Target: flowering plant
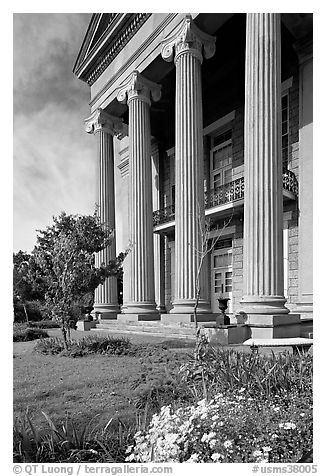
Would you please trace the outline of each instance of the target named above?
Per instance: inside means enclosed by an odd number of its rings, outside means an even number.
[[[127,461],[142,462],[230,462],[296,462],[306,451],[312,447],[312,415],[305,403],[300,397],[294,395],[292,400],[277,398],[273,400],[262,402],[247,395],[244,388],[232,396],[217,394],[210,402],[205,399],[199,401],[196,405],[181,407],[175,410],[168,406],[162,407],[160,412],[154,415],[147,431],[135,433],[135,446],[129,447]]]

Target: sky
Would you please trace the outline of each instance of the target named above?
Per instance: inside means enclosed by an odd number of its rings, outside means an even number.
[[[15,252],[21,249],[30,253],[36,242],[36,229],[43,229],[52,223],[52,218],[61,212],[87,214],[93,213],[96,199],[95,193],[96,149],[95,137],[84,132],[83,120],[90,115],[89,101],[90,96],[89,86],[77,78],[72,71],[76,59],[91,17],[91,13],[15,13],[13,17],[13,244]]]

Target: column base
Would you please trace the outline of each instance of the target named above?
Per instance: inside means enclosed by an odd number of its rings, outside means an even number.
[[[250,334],[251,338],[281,338],[300,337],[301,329],[301,322],[299,314],[247,314],[247,318],[246,323],[250,329]]]
[[[158,314],[158,311],[156,307],[156,303],[154,302],[149,301],[147,302],[134,302],[124,304],[122,308],[122,314]]]
[[[195,299],[180,300],[179,298],[179,300],[175,300],[173,303],[173,308],[169,311],[171,315],[172,314],[193,314],[196,301]],[[197,308],[197,314],[211,314],[211,307],[210,302],[209,302],[205,300],[199,300]]]
[[[189,313],[173,313],[173,310],[171,310],[170,313],[161,315],[161,320],[162,324],[170,324],[183,323],[190,324],[195,322],[195,317],[193,312]],[[223,324],[224,319],[221,314],[213,313],[197,313],[197,323],[207,322],[211,322],[218,325]]]
[[[247,314],[268,315],[272,315],[287,314],[291,311],[285,307],[286,299],[282,296],[244,296],[240,304],[241,310]]]
[[[111,319],[115,319],[117,318],[117,314],[120,312],[120,308],[118,304],[94,304],[94,314],[102,320]]]

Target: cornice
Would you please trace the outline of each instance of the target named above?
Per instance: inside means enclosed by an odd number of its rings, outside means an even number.
[[[121,15],[113,18],[112,22],[95,46],[98,46],[100,39],[103,43],[103,38],[105,38],[104,45],[101,52],[95,55],[96,47],[92,48],[90,55],[86,57],[84,61],[76,72],[77,75],[91,87],[99,77],[140,28],[151,15],[147,13],[139,13],[135,14],[129,14],[125,20],[121,19]],[[91,55],[95,56],[94,57],[87,68],[85,64],[85,71],[81,72],[81,67],[86,63],[86,59]],[[124,23],[113,30],[112,26],[115,20],[120,20]]]
[[[173,13],[168,15],[162,22],[153,32],[141,46],[134,53],[129,59],[110,79],[106,84],[93,98],[89,103],[91,107],[110,89],[116,80],[124,74],[133,63],[146,49],[149,45],[153,43],[154,39],[158,37],[163,31],[167,26],[178,14]]]
[[[161,43],[161,54],[164,60],[169,62],[173,60],[173,58],[177,61],[181,54],[188,53],[194,55],[202,62],[202,50],[206,59],[211,58],[215,53],[215,37],[203,32],[197,27],[192,18],[191,15],[186,15],[179,27],[177,31],[166,37]]]

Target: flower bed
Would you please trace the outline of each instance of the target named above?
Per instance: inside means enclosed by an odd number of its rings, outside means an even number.
[[[135,434],[135,445],[130,447],[127,462],[209,462],[221,463],[244,462],[248,463],[269,462],[297,462],[312,446],[312,411],[307,406],[305,401],[296,394],[290,399],[279,397],[269,401],[259,401],[245,394],[245,389],[241,389],[234,397],[217,394],[209,403],[205,398],[195,405],[183,407],[173,410],[170,405],[163,407],[159,413],[154,415],[147,431]]]

